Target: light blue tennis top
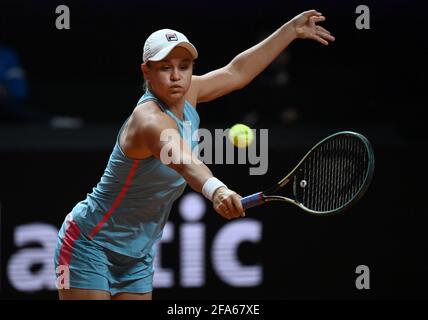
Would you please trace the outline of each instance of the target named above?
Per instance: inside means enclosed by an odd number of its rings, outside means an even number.
[[[153,156],[140,160],[128,158],[121,149],[119,143],[119,137],[127,121],[126,120],[119,132],[116,142],[101,180],[85,200],[78,203],[73,209],[71,214],[83,234],[87,236],[101,246],[121,254],[137,258],[142,257],[151,250],[154,244],[161,238],[163,229],[168,219],[173,202],[182,194],[187,183],[182,176]],[[191,136],[199,127],[200,120],[196,109],[186,100],[184,107],[184,121],[180,120],[170,111],[166,105],[147,90],[139,100],[138,104],[151,100],[155,101],[163,112],[167,113],[177,124],[181,137],[188,142],[192,149],[197,145],[197,141],[191,141]]]

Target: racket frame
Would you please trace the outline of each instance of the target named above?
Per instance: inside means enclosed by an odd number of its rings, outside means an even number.
[[[338,214],[347,210],[363,196],[371,182],[373,175],[375,162],[373,149],[369,141],[361,134],[350,131],[340,131],[325,138],[312,147],[292,170],[282,179],[275,185],[265,191],[254,194],[244,198],[252,197],[253,200],[252,205],[247,208],[262,204],[263,203],[273,201],[281,201],[290,203],[311,214],[321,216]],[[304,161],[317,149],[327,141],[339,135],[351,135],[356,137],[362,141],[367,149],[368,157],[368,169],[365,177],[364,178],[364,182],[356,194],[352,199],[342,206],[333,210],[325,211],[318,211],[307,208],[301,203],[294,199],[291,199],[284,196],[274,195],[275,192],[285,187],[293,178],[296,172]],[[296,195],[296,179],[293,180],[293,194]]]

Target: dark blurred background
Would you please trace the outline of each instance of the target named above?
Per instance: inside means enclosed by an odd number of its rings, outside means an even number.
[[[341,129],[362,132],[372,143],[377,157],[373,183],[363,200],[345,215],[328,218],[306,216],[297,209],[276,204],[248,212],[248,221],[259,228],[260,238],[251,240],[251,225],[237,225],[243,239],[233,257],[221,256],[227,261],[233,258],[243,267],[258,266],[259,273],[249,273],[248,283],[231,280],[215,267],[219,256],[213,255],[217,238],[228,224],[215,214],[207,202],[199,224],[205,230],[201,248],[204,272],[192,286],[181,280],[194,271],[183,269],[180,231],[187,224],[177,203],[171,214],[171,241],[162,244],[162,267],[169,269],[173,279],[157,286],[154,298],[252,298],[256,299],[333,298],[426,298],[428,255],[424,198],[427,160],[423,152],[427,140],[424,134],[427,78],[427,42],[423,3],[414,1],[266,1],[260,2],[236,1],[153,2],[132,0],[114,1],[5,1],[0,4],[0,153],[1,297],[17,299],[55,299],[56,295],[49,276],[53,237],[68,211],[95,186],[105,167],[118,130],[142,94],[141,55],[145,39],[156,29],[171,28],[184,32],[199,51],[194,73],[201,74],[223,66],[239,53],[260,41],[300,12],[315,8],[328,18],[322,25],[333,33],[337,41],[326,47],[310,40],[296,40],[258,77],[244,89],[198,107],[202,128],[226,128],[240,121],[256,129],[269,128],[269,170],[265,176],[250,176],[247,165],[212,165],[213,173],[242,195],[263,189],[289,170],[315,142]],[[370,267],[370,290],[359,290],[355,288],[356,269],[360,264]],[[67,5],[70,10],[70,30],[58,30],[55,26],[57,5]],[[355,25],[357,6],[362,4],[370,8],[370,30],[358,30]],[[237,269],[229,276],[244,280],[249,269]],[[189,187],[185,194],[193,196]]]

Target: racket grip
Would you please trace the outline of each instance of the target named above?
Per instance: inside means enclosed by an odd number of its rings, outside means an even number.
[[[244,210],[246,210],[246,209],[260,205],[264,203],[263,195],[262,192],[259,192],[254,194],[241,198],[241,202],[243,206]]]

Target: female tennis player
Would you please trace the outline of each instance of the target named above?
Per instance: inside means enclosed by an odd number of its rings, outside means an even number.
[[[85,200],[78,203],[67,216],[60,230],[55,255],[55,268],[59,277],[59,270],[64,281],[59,288],[59,299],[152,299],[154,246],[161,236],[173,203],[182,193],[187,183],[196,191],[201,193],[212,202],[216,212],[228,219],[236,218],[245,215],[238,195],[213,176],[207,166],[193,158],[192,150],[196,143],[189,138],[199,125],[199,117],[195,108],[198,103],[212,100],[244,87],[261,72],[296,38],[313,39],[325,45],[334,40],[330,32],[316,24],[326,19],[322,14],[313,9],[302,13],[283,25],[266,39],[238,55],[227,66],[200,76],[193,75],[193,61],[198,55],[197,50],[182,33],[173,30],[165,29],[154,32],[145,42],[141,68],[146,82],[146,91],[118,133],[117,140],[101,180]],[[168,138],[162,136],[166,131]]]

